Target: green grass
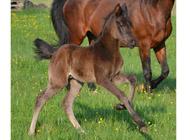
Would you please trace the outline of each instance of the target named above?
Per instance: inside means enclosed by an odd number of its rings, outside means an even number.
[[[85,84],[80,95],[76,100],[74,106],[74,111],[77,118],[87,133],[84,135],[78,134],[67,119],[61,107],[61,102],[67,90],[64,90],[47,103],[43,109],[38,120],[37,127],[37,135],[34,137],[30,137],[26,134],[31,121],[35,99],[39,92],[46,87],[47,81],[47,69],[48,61],[38,62],[33,58],[33,44],[32,42],[37,36],[51,43],[56,43],[57,39],[50,21],[49,12],[48,10],[30,10],[28,11],[22,11],[11,13],[12,18],[11,25],[12,32],[11,37],[11,87],[11,138],[14,140],[28,140],[32,139],[43,140],[106,140],[151,140],[175,140],[176,136],[176,47],[175,42],[176,38],[175,23],[175,17],[172,17],[173,25],[173,32],[167,42],[167,52],[170,71],[169,77],[154,91],[154,96],[150,96],[141,92],[137,92],[135,97],[134,106],[135,108],[148,125],[149,130],[148,135],[145,136],[139,133],[136,127],[132,122],[127,111],[118,112],[112,108],[119,101],[101,87],[97,87],[98,94],[91,93]],[[124,73],[133,73],[137,75],[138,81],[139,84],[143,82],[142,70],[137,48],[133,49],[121,49],[121,52],[125,61],[123,69]],[[152,51],[152,65],[153,77],[157,77],[160,73],[160,68]],[[127,85],[121,85],[120,88],[126,91],[129,90]],[[87,44],[86,40],[83,44]]]

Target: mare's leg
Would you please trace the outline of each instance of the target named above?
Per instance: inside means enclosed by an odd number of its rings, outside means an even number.
[[[119,75],[115,76],[113,80],[112,80],[114,84],[116,84],[129,83],[130,87],[129,101],[132,106],[132,102],[134,97],[135,92],[136,80],[136,76],[132,75],[117,74]],[[127,108],[123,105],[125,104],[118,104],[114,107],[118,110],[123,110]]]
[[[66,95],[63,101],[63,104],[62,105],[67,116],[69,120],[75,128],[82,132],[84,132],[80,126],[80,125],[76,119],[74,115],[72,107],[73,105],[74,100],[78,93],[79,93],[82,86],[81,83],[80,83],[77,81],[73,79],[70,82],[70,89],[68,93]]]
[[[157,85],[167,77],[169,73],[169,68],[167,63],[166,52],[166,47],[164,42],[163,44],[158,47],[159,48],[154,48],[155,53],[158,61],[161,67],[161,75],[156,79],[151,82],[151,88],[153,89],[157,87]]]
[[[145,124],[140,117],[134,110],[130,104],[128,99],[121,90],[118,89],[111,81],[106,78],[104,79],[99,80],[96,82],[105,88],[118,98],[124,105],[128,110],[133,120],[138,126],[140,129],[140,131],[145,132],[147,131],[146,125]]]
[[[142,46],[140,48],[139,46],[139,51],[142,65],[144,78],[145,78],[145,88],[148,93],[151,93],[152,92],[151,85],[152,74],[151,69],[151,63],[150,54],[150,50],[147,46],[147,48]]]
[[[36,125],[39,114],[43,106],[48,100],[54,96],[59,89],[61,89],[61,87],[54,87],[50,85],[48,85],[47,89],[46,89],[43,91],[42,92],[38,97],[37,95],[36,102],[35,106],[32,120],[29,130],[28,134],[31,135],[33,135],[35,132]]]
[[[92,33],[93,32],[88,31],[86,35],[88,39],[90,45],[91,44],[98,38]]]

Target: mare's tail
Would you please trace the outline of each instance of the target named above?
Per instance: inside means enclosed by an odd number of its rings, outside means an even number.
[[[54,28],[55,31],[59,39],[59,45],[61,45],[69,43],[69,30],[65,22],[65,20],[63,14],[63,8],[66,1],[67,0],[53,0],[51,11],[51,18]]]
[[[40,60],[45,59],[49,59],[51,58],[53,54],[58,48],[55,48],[50,45],[46,42],[42,40],[37,38],[37,39],[34,40],[34,46],[35,44],[36,48],[34,48],[34,50],[36,54],[36,58]]]

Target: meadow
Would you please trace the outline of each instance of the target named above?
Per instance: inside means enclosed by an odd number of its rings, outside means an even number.
[[[52,44],[56,44],[57,39],[52,26],[49,14],[49,9],[33,9],[25,11],[15,11],[11,13],[11,139],[14,140],[129,140],[176,140],[176,41],[175,43],[176,37],[176,19],[174,15],[172,18],[173,30],[171,35],[167,42],[167,56],[170,69],[170,73],[167,79],[161,83],[157,89],[153,90],[153,96],[140,91],[136,91],[134,102],[134,108],[144,120],[148,126],[148,134],[144,135],[139,132],[136,126],[132,121],[127,110],[123,111],[116,111],[113,107],[118,101],[115,97],[101,87],[97,86],[96,93],[91,92],[85,83],[80,95],[77,97],[74,106],[74,110],[76,117],[86,132],[85,134],[79,134],[72,126],[66,117],[61,106],[63,98],[67,91],[64,90],[59,93],[45,105],[39,117],[37,125],[36,136],[30,138],[27,133],[32,118],[33,108],[35,103],[35,99],[39,92],[45,88],[47,83],[47,73],[48,61],[38,61],[34,59],[33,44],[33,40],[38,37],[43,39]],[[136,75],[138,80],[138,85],[142,84],[144,80],[139,56],[138,52],[138,48],[130,49],[122,48],[121,52],[125,63],[122,70],[125,73],[132,73]],[[151,54],[153,78],[159,76],[160,72],[160,67],[152,50]],[[128,85],[121,85],[120,87],[127,94],[129,89]],[[87,40],[84,40],[83,45],[88,45]]]

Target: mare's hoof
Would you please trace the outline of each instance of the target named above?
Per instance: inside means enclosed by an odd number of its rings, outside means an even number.
[[[148,131],[148,128],[145,126],[144,126],[140,128],[140,132],[144,133],[145,135]]]
[[[126,106],[125,108],[124,104],[116,104],[114,108],[117,110],[126,110]]]

